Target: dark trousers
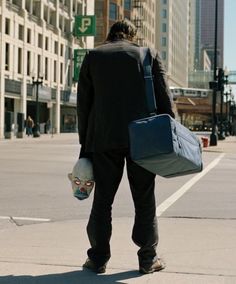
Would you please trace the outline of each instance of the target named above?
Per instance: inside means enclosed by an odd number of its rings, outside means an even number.
[[[135,164],[130,158],[128,154],[128,150],[115,150],[105,153],[93,153],[93,165],[96,185],[95,186],[94,198],[89,221],[87,227],[87,231],[91,247],[88,251],[88,256],[98,265],[102,265],[108,261],[111,255],[110,246],[110,241],[112,230],[112,222],[111,213],[113,201],[121,180],[123,173],[125,158],[126,160],[128,178],[133,199],[135,208],[135,220],[132,233],[132,238],[135,244],[140,247],[138,254],[140,265],[148,263],[153,263],[156,259],[156,248],[158,241],[158,235],[156,213],[156,207],[154,191],[155,183],[155,175]]]

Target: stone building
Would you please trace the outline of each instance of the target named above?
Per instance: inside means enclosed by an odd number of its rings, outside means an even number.
[[[31,0],[0,0],[0,6],[0,116],[0,138],[3,138],[6,125],[6,119],[11,122],[12,131],[16,134],[18,123],[17,118],[22,117],[26,118],[29,114],[35,121],[36,109],[36,86],[33,82],[33,76],[35,81],[42,81],[42,85],[38,86],[39,110],[39,121],[42,133],[44,130],[44,124],[50,118],[52,128],[55,133],[76,131],[76,98],[77,84],[73,80],[73,49],[93,48],[93,37],[82,37],[77,39],[73,35],[74,15],[90,15],[94,14],[94,1],[88,0],[43,0],[39,1]]]

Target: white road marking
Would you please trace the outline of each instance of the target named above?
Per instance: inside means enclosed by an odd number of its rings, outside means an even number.
[[[31,221],[44,222],[48,222],[52,220],[50,219],[38,218],[22,217],[6,216],[0,216],[0,219],[7,220],[12,220],[10,219],[16,220],[20,220]]]
[[[178,190],[173,194],[157,207],[156,211],[156,215],[159,216],[160,216],[172,205],[184,194],[198,181],[204,176],[212,169],[217,165],[224,156],[226,154],[222,153],[206,167],[203,171],[196,175],[190,180],[186,183]]]

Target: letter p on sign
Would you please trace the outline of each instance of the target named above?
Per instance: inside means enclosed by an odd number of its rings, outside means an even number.
[[[79,37],[82,36],[94,36],[95,34],[96,20],[95,16],[76,16],[75,19],[75,27],[74,32],[75,36]]]

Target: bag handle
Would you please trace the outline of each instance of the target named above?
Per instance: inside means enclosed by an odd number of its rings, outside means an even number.
[[[144,73],[145,85],[145,90],[147,102],[148,112],[149,110],[150,115],[156,114],[157,109],[156,105],[156,101],[155,97],[153,81],[152,68],[152,63],[150,59],[152,58],[150,53],[150,49],[147,47],[140,47],[140,51],[143,69]]]

